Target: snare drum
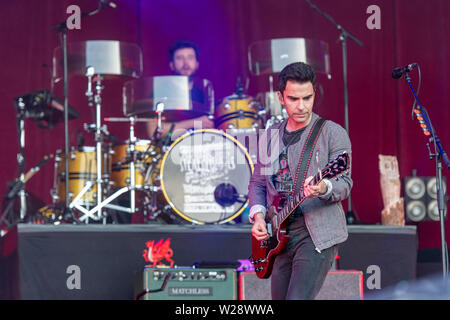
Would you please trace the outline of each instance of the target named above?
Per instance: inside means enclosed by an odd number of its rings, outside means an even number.
[[[215,107],[215,125],[217,129],[225,130],[230,129],[256,129],[261,127],[261,119],[259,115],[259,103],[255,101],[251,98],[246,96],[242,97],[234,96],[230,96],[223,99],[219,106]]]
[[[135,151],[137,151],[137,155],[135,163],[135,185],[141,187],[147,184],[150,177],[145,178],[149,174],[150,164],[158,162],[159,151],[152,145],[150,140],[138,140],[135,144]],[[121,144],[113,147],[111,177],[114,187],[123,187],[131,185],[130,176],[130,160],[131,162],[130,145],[127,141]]]
[[[160,200],[160,204],[164,207],[168,205],[178,215],[186,221],[198,224],[212,223],[219,224],[233,220],[241,214],[248,205],[247,196],[249,183],[253,170],[253,165],[249,155],[239,141],[222,131],[210,129],[204,129],[186,133],[174,142],[164,156],[160,166],[160,183],[164,199]]]
[[[70,200],[73,200],[81,191],[85,186],[88,181],[97,181],[97,171],[96,148],[92,146],[85,146],[77,149],[72,148],[69,154],[68,168],[69,176],[69,192]],[[55,163],[54,188],[52,193],[54,202],[65,202],[65,153],[61,150],[56,150]],[[80,199],[80,204],[84,206],[92,206],[96,204],[96,193],[97,187],[95,183]],[[109,156],[108,152],[102,152],[102,158],[104,162],[102,165],[102,177],[109,174]]]

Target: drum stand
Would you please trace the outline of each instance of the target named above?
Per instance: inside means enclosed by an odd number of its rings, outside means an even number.
[[[118,190],[104,201],[105,207],[116,210],[133,214],[136,212],[136,191],[138,188],[136,185],[136,176],[135,172],[137,156],[138,152],[135,147],[137,141],[134,128],[138,118],[134,116],[130,116],[129,118],[130,126],[129,147],[128,152],[130,155],[129,167],[130,173],[130,186],[124,187]],[[153,141],[159,141],[162,131],[162,114],[164,110],[164,105],[162,102],[158,102],[156,106],[158,118],[156,131],[148,148],[151,148]],[[108,203],[127,191],[130,191],[130,208]],[[152,197],[154,201],[154,193],[158,191],[158,187],[146,186],[143,189],[152,191]],[[151,169],[148,167],[144,181],[148,181]]]
[[[92,105],[92,97],[96,106],[96,124],[87,126],[87,130],[95,130],[96,149],[97,161],[97,177],[96,181],[88,181],[85,186],[70,204],[69,207],[71,209],[75,208],[84,214],[79,220],[88,222],[88,217],[97,221],[103,218],[103,223],[106,224],[106,218],[102,212],[102,208],[106,207],[115,210],[126,212],[132,214],[136,213],[136,175],[135,173],[137,154],[135,147],[136,139],[134,128],[137,120],[135,116],[129,116],[130,127],[129,146],[128,151],[130,155],[129,167],[130,173],[130,185],[119,189],[107,198],[102,201],[102,184],[107,181],[102,177],[102,153],[103,135],[107,132],[106,127],[101,127],[101,91],[103,88],[101,84],[101,75],[95,76],[96,86],[96,94],[93,96],[91,83],[94,73],[93,67],[88,67],[86,74],[88,77],[88,89],[86,93],[89,105]],[[89,210],[80,205],[80,200],[85,193],[92,188],[95,183],[97,186],[97,206]],[[155,133],[154,139],[159,140],[162,130],[162,114],[164,110],[164,104],[160,101],[157,105],[158,115],[158,126]],[[121,195],[130,191],[130,207],[124,207],[110,203]],[[150,191],[155,192],[154,188]]]
[[[19,177],[11,186],[9,191],[5,197],[5,201],[9,201],[9,202],[0,218],[0,227],[6,226],[6,229],[0,229],[0,238],[4,235],[13,227],[18,223],[25,220],[27,211],[27,195],[25,189],[25,132],[24,121],[26,114],[25,105],[19,101],[18,106],[17,125],[19,144],[19,154],[17,154],[17,158],[18,166],[20,170]],[[14,204],[17,197],[19,197],[20,209],[18,219],[14,213]]]
[[[95,69],[90,66],[86,68],[86,75],[88,78],[88,88],[85,95],[88,97],[88,104],[91,108],[95,103],[96,113],[95,124],[85,125],[86,131],[95,131],[96,151],[96,181],[88,181],[85,186],[69,205],[70,209],[76,208],[85,215],[79,218],[80,221],[86,220],[88,224],[88,218],[98,221],[103,218],[103,223],[106,224],[106,217],[103,215],[102,210],[103,189],[102,185],[107,181],[103,179],[102,169],[103,139],[105,134],[108,135],[106,127],[101,125],[101,94],[103,89],[102,80],[102,76],[98,74],[95,76]],[[95,183],[97,187],[96,195],[97,205],[93,209],[89,210],[80,205],[80,200],[85,193],[92,188]],[[95,81],[95,95],[92,91],[92,81]]]

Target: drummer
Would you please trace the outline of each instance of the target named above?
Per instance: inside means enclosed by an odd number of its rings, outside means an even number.
[[[174,75],[188,76],[191,98],[193,102],[193,108],[200,108],[203,110],[195,110],[198,111],[205,111],[207,114],[209,110],[203,91],[194,84],[194,77],[199,67],[199,51],[197,45],[189,41],[181,40],[173,43],[169,50],[169,55],[170,61],[169,66]],[[172,129],[174,133],[180,130],[184,132],[189,129],[194,128],[208,129],[214,127],[214,122],[208,118],[208,115],[203,115],[203,116],[191,119],[180,119],[175,122],[163,122],[161,136],[163,137],[167,135],[173,124],[174,126]],[[151,121],[147,123],[147,132],[149,136],[153,136],[157,125],[156,121]]]

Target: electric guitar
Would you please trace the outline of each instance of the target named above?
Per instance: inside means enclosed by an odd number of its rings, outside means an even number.
[[[268,278],[271,274],[275,257],[285,249],[290,238],[286,234],[286,229],[288,218],[295,210],[307,197],[300,198],[300,193],[290,198],[289,202],[284,204],[281,197],[276,198],[272,204],[266,216],[267,229],[270,237],[266,240],[261,241],[257,240],[252,236],[252,264],[254,264],[256,275],[260,278]],[[349,155],[344,153],[328,163],[325,168],[317,173],[314,177],[311,183],[317,185],[325,178],[331,179],[340,175],[349,169]]]

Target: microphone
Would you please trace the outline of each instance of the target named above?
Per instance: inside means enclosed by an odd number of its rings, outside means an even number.
[[[243,96],[245,92],[243,85],[243,84],[240,77],[237,77],[236,88],[235,92],[238,96],[239,97]]]
[[[401,68],[395,68],[392,72],[392,78],[397,79],[398,79],[405,73],[412,71],[412,69],[418,66],[418,64],[416,63],[412,63],[408,65]]]

